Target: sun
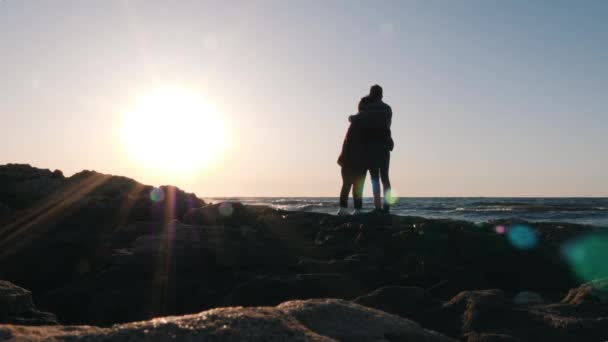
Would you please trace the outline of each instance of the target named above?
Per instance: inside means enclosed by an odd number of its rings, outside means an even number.
[[[166,87],[157,89],[136,100],[133,108],[126,112],[123,128],[123,134],[124,142],[129,158],[154,171],[176,174],[196,171],[213,162],[222,152],[225,141],[224,123],[218,114],[197,92],[176,87]]]

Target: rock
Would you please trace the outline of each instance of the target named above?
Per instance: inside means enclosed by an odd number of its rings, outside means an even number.
[[[203,205],[204,201],[171,185],[159,187],[166,194],[160,199],[150,198],[151,187],[142,185],[129,178],[102,174],[92,171],[82,171],[68,178],[62,177],[59,171],[42,170],[26,165],[9,164],[0,166],[0,201],[11,208],[13,220],[3,225],[0,243],[0,278],[10,280],[23,285],[41,295],[83,274],[83,270],[96,271],[109,261],[113,248],[111,244],[119,227],[134,221],[153,222],[167,222],[180,217],[189,209]],[[129,236],[123,247],[128,247],[137,236]]]
[[[25,208],[50,195],[59,188],[64,181],[64,178],[59,178],[47,169],[38,169],[25,164],[9,164],[5,165],[0,165],[0,200],[12,208],[19,209]]]
[[[58,324],[56,317],[52,314],[44,312],[38,310],[33,303],[31,292],[9,282],[0,280],[0,323],[26,324],[29,325],[49,325]]]
[[[501,334],[483,333],[472,332],[465,335],[466,341],[469,342],[524,342],[521,340],[508,335]]]
[[[528,340],[559,340],[560,332],[551,328],[550,324],[541,315],[537,315],[523,307],[518,307],[499,290],[463,291],[444,305],[442,314],[438,314],[439,319],[460,325],[459,330],[463,336],[470,333],[479,333],[502,334]],[[457,336],[458,334],[449,327],[441,327],[433,326],[445,332],[451,331],[450,335]]]
[[[60,179],[61,179],[65,178],[62,171],[57,169],[55,169],[51,174],[51,178]]]
[[[576,306],[584,306],[597,305],[606,306],[608,303],[608,279],[599,279],[582,285],[575,289],[570,290],[566,296],[562,301],[562,303]]]
[[[185,213],[183,218],[183,222],[187,224],[216,225],[219,215],[219,210],[217,205],[207,205],[199,208],[194,208],[190,209]]]
[[[87,170],[75,174],[69,178],[65,178],[60,170],[40,169],[23,164],[0,165],[0,200],[13,208],[20,209],[31,207],[41,200],[46,199],[44,205],[50,209],[61,201],[63,212],[71,208],[80,211],[88,209],[88,213],[92,214],[104,208],[115,211],[128,208],[131,219],[147,219],[152,218],[157,220],[166,221],[172,218],[181,218],[188,209],[202,206],[204,202],[193,194],[187,193],[173,186],[163,186],[159,187],[164,199],[156,202],[151,198],[150,194],[152,187],[142,185],[131,179],[124,177],[107,175]],[[155,213],[155,207],[165,203],[165,199],[171,199],[172,210]],[[166,218],[166,213],[172,217]]]
[[[12,211],[10,207],[7,204],[0,202],[0,219],[2,219],[9,216],[10,215]]]
[[[364,307],[354,303],[341,300],[329,299],[317,299],[319,300],[292,301],[281,304],[277,307],[287,314],[294,317],[302,324],[313,331],[340,341],[443,341],[448,342],[453,340],[438,333],[424,329],[415,322],[377,310]]]
[[[430,292],[424,289],[417,287],[385,286],[363,296],[357,298],[353,301],[358,304],[377,309],[403,317],[412,319],[420,323],[425,326],[426,322],[434,319],[433,314],[441,305],[442,303],[432,296]]]
[[[0,326],[0,335],[8,336],[8,340],[17,341],[39,341],[41,336],[49,340],[62,340],[94,342],[99,341],[165,341],[169,340],[184,341],[317,341],[332,341],[331,339],[319,335],[301,325],[294,319],[283,315],[275,309],[269,308],[222,308],[187,316],[158,318],[149,321],[137,322],[114,326],[110,328],[100,328],[89,326],[76,326],[29,328],[24,328],[16,326]]]
[[[541,295],[535,292],[529,291],[523,291],[518,293],[517,293],[513,300],[515,304],[524,305],[533,305],[542,304],[544,301]]]
[[[102,328],[87,326],[25,327],[11,325],[0,325],[0,339],[16,341],[39,341],[41,337],[51,340],[85,341],[89,342],[114,340],[143,341],[157,340],[218,341],[319,341],[326,342],[339,340],[358,341],[403,341],[452,342],[453,340],[436,332],[425,330],[414,322],[375,310],[340,300],[312,300],[304,301],[286,302],[275,308],[269,307],[259,307],[245,308],[239,307],[215,309],[192,315],[156,318],[152,320],[131,323]]]
[[[250,306],[261,305],[276,305],[287,300],[297,299],[320,298],[340,298],[351,299],[365,292],[366,289],[362,287],[352,280],[343,275],[327,273],[325,274],[299,274],[295,276],[262,276],[256,277],[240,285],[236,286],[230,294],[220,302],[225,306],[242,305]]]
[[[452,220],[438,220],[390,215],[363,215],[344,217],[308,212],[290,212],[232,202],[207,205],[195,196],[172,186],[150,187],[128,178],[84,171],[67,178],[58,171],[39,169],[26,165],[0,165],[0,208],[10,208],[0,230],[0,277],[32,290],[39,306],[58,315],[63,323],[108,325],[165,316],[198,312],[221,305],[276,305],[286,300],[331,297],[347,299],[418,321],[425,328],[442,332],[459,339],[497,339],[509,337],[522,340],[601,340],[607,336],[608,307],[602,281],[581,285],[575,270],[563,254],[568,243],[584,237],[605,239],[605,230],[581,225],[545,223],[525,223],[537,233],[538,243],[532,250],[519,250],[504,236],[493,230],[497,224],[507,227],[519,222],[512,220],[479,224]]]

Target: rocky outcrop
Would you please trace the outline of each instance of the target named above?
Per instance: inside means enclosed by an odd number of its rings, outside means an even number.
[[[202,206],[204,202],[193,194],[187,193],[173,186],[162,186],[158,188],[143,185],[131,179],[125,177],[108,175],[86,170],[75,174],[67,178],[58,170],[39,169],[26,164],[9,164],[0,166],[0,202],[9,207],[17,210],[24,209],[55,210],[61,208],[63,220],[69,218],[69,214],[80,214],[77,218],[84,219],[83,215],[89,215],[89,219],[101,217],[106,213],[116,214],[121,208],[126,211],[123,220],[154,220],[166,222],[174,218],[181,218],[189,209]],[[164,210],[169,203],[172,207]]]
[[[203,201],[195,196],[171,186],[156,188],[140,184],[128,178],[106,175],[91,171],[82,171],[68,178],[64,177],[61,172],[34,168],[28,165],[10,164],[0,166],[0,202],[2,206],[0,219],[0,278],[8,279],[23,285],[39,294],[52,290],[101,268],[109,261],[112,254],[111,244],[115,237],[114,232],[121,227],[134,222],[150,222],[163,223],[182,216],[188,209],[204,205]]]
[[[153,188],[126,178],[84,171],[67,178],[60,173],[19,165],[0,166],[0,277],[32,290],[39,308],[56,314],[62,323],[104,326],[171,315],[183,315],[222,306],[269,306],[290,300],[329,297],[345,299],[419,322],[425,328],[441,332],[456,338],[482,341],[551,339],[561,341],[608,336],[605,325],[607,315],[604,280],[581,285],[581,276],[565,256],[587,259],[604,253],[596,250],[586,254],[564,248],[581,238],[602,241],[608,238],[606,230],[581,225],[500,221],[475,224],[468,222],[370,214],[345,217],[306,212],[290,212],[232,202],[209,204],[174,187]],[[524,225],[535,237],[536,245],[523,250],[495,230],[496,225],[507,226]],[[608,275],[600,262],[593,260],[592,279]],[[594,249],[605,244],[591,244]]]
[[[85,326],[25,327],[11,325],[0,325],[0,340],[15,341],[38,341],[42,335],[46,339],[95,342],[115,340],[142,341],[158,340],[251,341],[398,341],[449,342],[453,340],[441,334],[421,328],[417,323],[392,315],[344,301],[328,299],[324,300],[294,301],[283,303],[277,307],[223,308],[211,310],[192,315],[158,318],[148,321],[130,323],[104,328]]]
[[[426,326],[432,325],[436,320],[435,314],[443,303],[435,297],[427,290],[417,287],[385,286],[365,295],[356,298],[353,302],[366,306],[375,308],[393,314],[412,319]]]
[[[50,325],[57,324],[57,318],[52,314],[38,310],[33,303],[31,292],[9,282],[0,280],[0,323],[5,323],[27,325]]]
[[[570,290],[562,302],[562,303],[578,307],[597,308],[601,308],[605,309],[608,308],[608,279],[600,279],[584,284],[577,288]]]
[[[438,301],[423,289],[415,288],[385,287],[358,298],[354,302],[380,309],[416,321],[426,328],[468,341],[538,341],[542,340],[561,341],[592,341],[599,340],[608,334],[608,314],[604,300],[606,281],[595,281],[571,290],[561,302],[550,304],[542,304],[535,301],[521,302],[507,296],[500,290],[487,290],[463,291],[447,302]]]

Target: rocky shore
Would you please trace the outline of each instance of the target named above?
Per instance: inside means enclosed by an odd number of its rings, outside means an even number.
[[[61,172],[11,164],[0,166],[0,280],[0,324],[0,340],[45,338],[86,340],[196,338],[258,340],[433,341],[463,340],[468,341],[602,341],[608,338],[608,282],[600,280],[608,275],[606,265],[608,233],[596,227],[554,223],[531,223],[509,220],[474,224],[470,222],[368,214],[346,217],[300,212],[290,212],[226,202],[211,204],[172,186],[153,188],[129,179],[86,171],[65,178]]]

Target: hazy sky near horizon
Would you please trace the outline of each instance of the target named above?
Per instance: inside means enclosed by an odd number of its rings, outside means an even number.
[[[62,170],[68,175],[83,169],[128,176],[151,185],[174,184],[203,196],[338,196],[341,179],[336,160],[348,125],[347,116],[355,112],[358,101],[375,82],[384,87],[385,101],[392,106],[395,147],[391,161],[391,181],[400,196],[608,196],[608,1],[256,1],[28,1],[0,0],[0,164],[15,162]],[[137,97],[161,86],[177,86],[200,93],[226,122],[226,145],[217,159],[192,176],[169,175],[132,160],[127,154],[121,134],[126,108],[131,108]],[[216,148],[213,143],[194,147],[184,146],[197,153]],[[163,132],[147,132],[141,139],[165,139]]]

